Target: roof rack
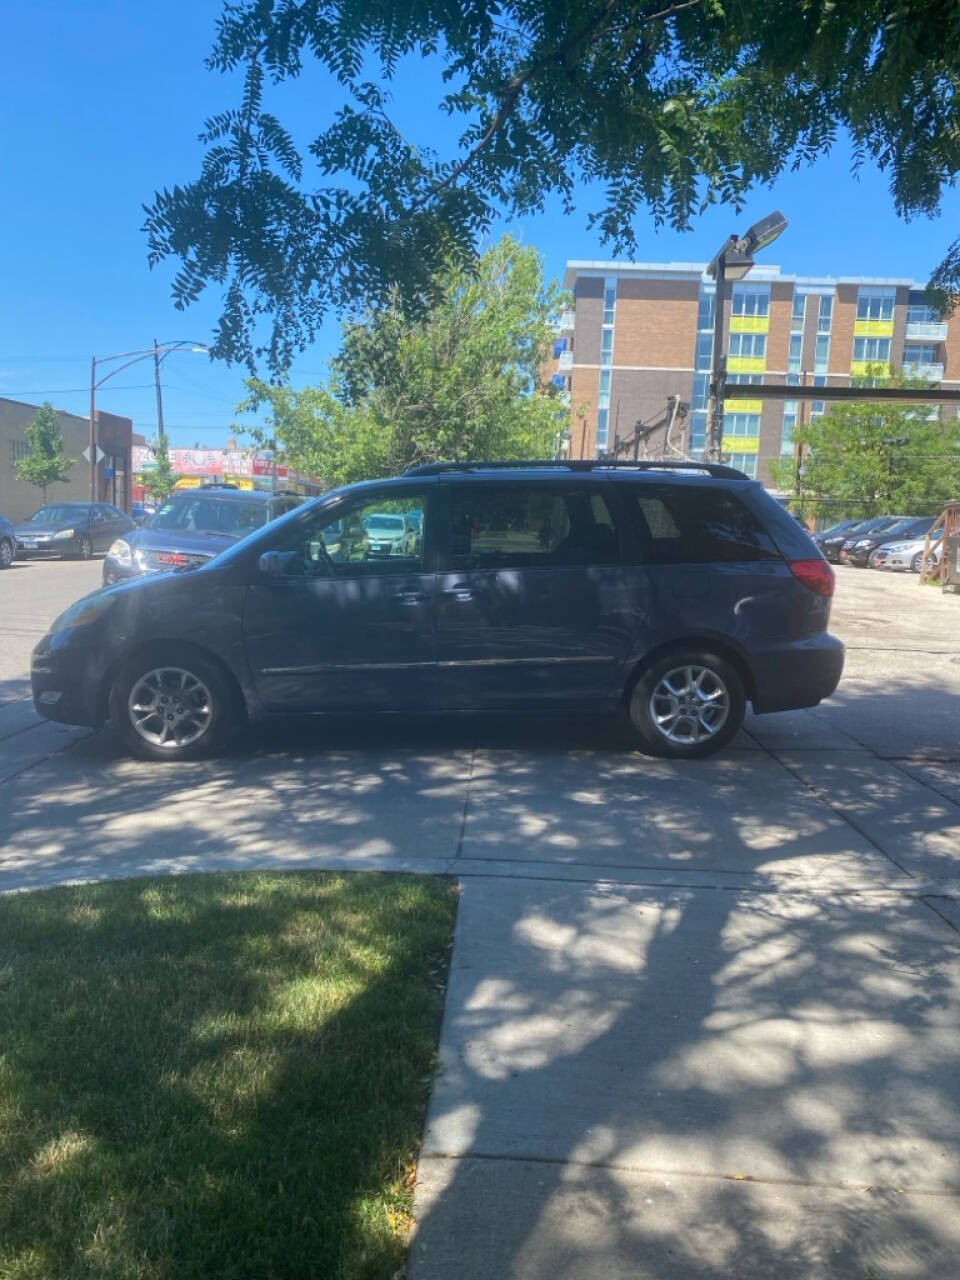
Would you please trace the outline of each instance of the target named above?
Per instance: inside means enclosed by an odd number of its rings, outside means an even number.
[[[707,462],[671,460],[558,460],[541,460],[444,462],[434,462],[408,468],[403,474],[424,476],[453,472],[523,469],[554,469],[578,472],[589,472],[595,470],[671,470],[701,472],[719,478],[742,480],[746,478],[744,473],[728,465]]]

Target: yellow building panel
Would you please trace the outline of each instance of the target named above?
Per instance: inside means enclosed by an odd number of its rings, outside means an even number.
[[[893,320],[856,320],[854,331],[854,337],[892,337],[894,332]]]
[[[892,373],[892,366],[888,363],[876,361],[853,361],[850,368],[851,376],[856,377],[889,377]]]
[[[724,412],[727,414],[733,413],[754,414],[761,414],[763,409],[763,401],[758,399],[725,399],[724,404]]]
[[[769,333],[769,316],[741,316],[731,315],[729,324],[730,332],[735,333]]]
[[[759,436],[723,436],[722,441],[722,453],[759,453]]]
[[[766,366],[765,357],[747,357],[737,356],[727,358],[727,373],[764,373]]]

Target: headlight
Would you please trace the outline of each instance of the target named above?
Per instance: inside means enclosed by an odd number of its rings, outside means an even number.
[[[53,540],[60,540],[71,539],[75,537],[75,530],[71,528],[72,529],[65,529],[58,532],[53,535]]]
[[[91,595],[78,601],[61,614],[51,625],[50,633],[55,634],[71,628],[87,626],[98,620],[114,604],[114,595],[104,592]]]
[[[124,539],[117,539],[111,545],[108,550],[107,555],[125,566],[132,566],[132,551],[130,546]]]
[[[856,547],[861,548],[865,548],[870,547],[874,545],[872,541],[868,539],[856,541]]]

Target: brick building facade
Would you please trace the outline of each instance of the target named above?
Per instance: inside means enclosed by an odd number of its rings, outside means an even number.
[[[550,373],[570,398],[570,457],[596,457],[642,428],[640,456],[703,456],[706,445],[708,399],[716,300],[714,284],[700,263],[631,264],[614,262],[569,261],[565,283],[574,295],[574,309],[562,318]],[[728,284],[724,302],[728,381],[755,381],[812,386],[848,385],[870,365],[881,365],[948,386],[960,386],[960,320],[949,325],[928,301],[922,287],[909,279],[784,276],[776,266],[755,266],[744,280]],[[792,453],[795,424],[826,409],[825,401],[726,401],[723,448],[732,464],[772,486],[771,464]]]

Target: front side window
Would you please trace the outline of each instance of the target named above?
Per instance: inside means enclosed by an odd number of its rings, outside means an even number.
[[[735,494],[723,490],[689,485],[662,486],[644,483],[624,485],[622,491],[632,516],[641,545],[643,561],[654,564],[670,564],[751,561],[780,558],[774,543],[757,520]],[[756,473],[756,454],[731,454],[731,464],[742,470],[752,467],[751,475]]]
[[[614,521],[604,496],[597,490],[584,487],[461,485],[452,489],[452,519],[451,566],[457,570],[536,568],[614,564],[619,559],[619,546]]]
[[[297,521],[287,525],[285,541],[277,549],[282,555],[282,575],[290,577],[358,578],[422,572],[426,503],[426,494],[384,492],[378,496],[368,495],[361,501],[322,510],[306,525]]]

